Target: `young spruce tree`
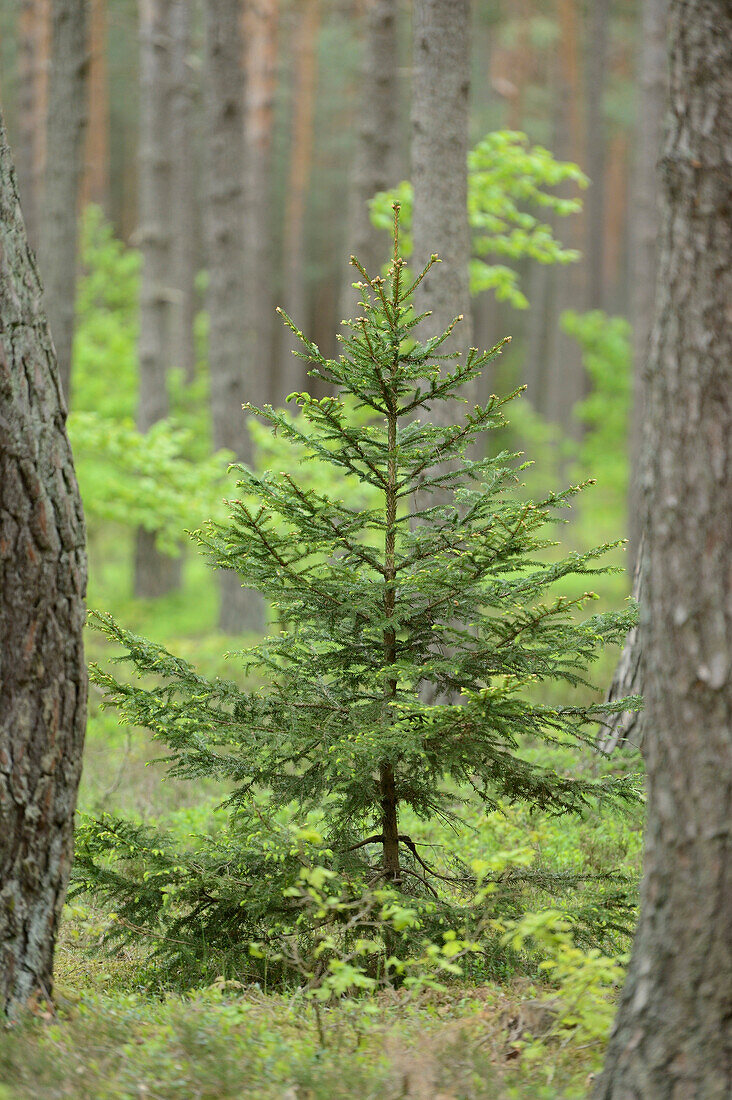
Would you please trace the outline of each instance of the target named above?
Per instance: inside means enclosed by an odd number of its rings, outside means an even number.
[[[485,353],[440,354],[459,317],[446,332],[420,344],[411,295],[437,258],[412,282],[400,255],[395,205],[393,259],[386,278],[370,275],[352,258],[361,276],[362,315],[347,324],[339,360],[327,360],[286,315],[313,375],[335,388],[339,396],[296,395],[298,419],[268,406],[256,410],[279,434],[343,475],[342,496],[303,487],[290,473],[259,473],[240,467],[240,494],[228,526],[211,525],[197,537],[217,567],[237,570],[243,584],[263,594],[286,627],[239,655],[249,688],[200,675],[190,664],[124,629],[105,613],[93,616],[109,638],[121,644],[143,683],[120,682],[98,667],[91,674],[126,722],[147,728],[166,746],[172,775],[192,779],[211,776],[229,785],[227,826],[187,848],[169,836],[107,815],[82,827],[77,848],[76,889],[94,889],[114,904],[123,936],[143,927],[155,930],[164,949],[221,959],[273,934],[297,909],[290,890],[303,857],[303,827],[317,810],[324,844],[317,857],[345,876],[354,897],[379,882],[440,905],[471,886],[468,870],[453,858],[434,866],[400,824],[406,811],[422,819],[440,818],[458,827],[466,794],[491,808],[516,800],[557,814],[580,811],[597,796],[630,798],[632,789],[622,780],[565,776],[530,760],[522,748],[528,741],[592,744],[608,704],[550,705],[538,699],[542,682],[587,685],[588,667],[607,643],[623,641],[633,613],[578,616],[590,593],[551,596],[555,581],[603,571],[597,562],[610,546],[557,558],[546,527],[582,486],[531,503],[511,493],[519,483],[518,455],[475,458],[483,432],[504,425],[502,409],[518,392],[468,409],[459,425],[437,426],[420,417],[440,401],[452,401],[499,353],[505,341]]]

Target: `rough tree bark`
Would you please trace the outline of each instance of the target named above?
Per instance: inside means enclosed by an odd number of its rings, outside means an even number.
[[[397,30],[398,0],[365,0],[365,40],[360,86],[357,140],[349,187],[348,220],[348,246],[350,254],[355,254],[370,274],[377,274],[388,255],[388,241],[383,231],[376,230],[371,222],[368,202],[375,194],[399,183],[399,90]],[[339,306],[339,319],[351,318],[358,306],[359,298],[351,285],[357,275],[354,271],[352,276],[344,280]]]
[[[46,146],[47,150],[46,169],[38,258],[44,285],[44,302],[54,342],[62,389],[69,404],[71,390],[71,363],[74,332],[78,231],[78,205],[87,113],[88,57],[88,0],[52,0],[53,30]]]
[[[418,272],[436,252],[442,262],[420,286],[416,304],[418,311],[433,311],[427,327],[434,333],[445,329],[457,315],[464,314],[454,346],[470,347],[472,336],[469,290],[470,237],[467,214],[468,113],[470,81],[470,0],[415,0],[413,11],[413,89],[411,159],[411,175],[414,191],[413,229],[414,247],[413,269]],[[431,414],[437,419],[459,413],[460,406],[451,409],[444,403]]]
[[[732,821],[732,370],[732,329],[728,319],[732,296],[732,224],[729,183],[732,172],[732,10],[727,0],[670,0],[670,114],[661,165],[661,223],[655,321],[647,377],[647,412],[643,451],[646,516],[641,640],[644,651],[646,714],[643,750],[646,764],[648,803],[640,922],[604,1071],[595,1091],[596,1100],[726,1100],[732,1093],[732,870],[729,856]]]
[[[40,282],[26,236],[4,126],[0,118],[0,1011],[13,1012],[34,997],[49,997],[51,990],[54,945],[72,857],[72,831],[86,720],[86,677],[82,640],[86,570],[84,519],[65,424],[66,411],[48,325],[42,312]]]
[[[272,229],[272,150],[276,80],[278,24],[278,0],[247,0],[244,13],[244,25],[246,82],[244,127],[245,131],[244,219],[248,257],[246,268],[246,300],[250,325],[253,401],[258,404],[278,402],[272,370],[274,313]]]
[[[169,365],[182,370],[189,383],[194,378],[196,364],[194,330],[196,307],[196,173],[192,118],[195,77],[190,61],[191,49],[191,0],[171,0],[170,26],[171,38],[171,88],[170,111],[171,141],[171,267],[170,271],[171,301]]]
[[[170,274],[171,256],[171,127],[170,123],[171,45],[170,21],[172,0],[140,0],[140,86],[139,241],[142,254],[142,273],[140,290],[139,387],[137,427],[143,433],[168,414],[167,369],[169,361],[171,298]],[[135,595],[145,598],[159,597],[180,584],[180,560],[161,554],[155,546],[155,532],[140,528],[137,533],[135,553]]]
[[[242,404],[252,399],[251,350],[245,302],[245,262],[243,183],[244,178],[243,57],[239,0],[206,0],[206,69],[207,195],[205,224],[208,269],[209,357],[214,447],[230,449],[242,463],[251,461],[251,443]],[[236,572],[222,571],[219,627],[229,634],[262,628],[263,608],[261,598],[243,588]]]

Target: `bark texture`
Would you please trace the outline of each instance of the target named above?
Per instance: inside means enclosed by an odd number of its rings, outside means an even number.
[[[170,109],[171,67],[171,0],[140,0],[140,91],[139,240],[142,256],[140,299],[139,367],[140,374],[137,425],[140,431],[145,432],[168,414],[167,373],[170,351],[172,289],[170,283],[171,249],[171,116]],[[177,587],[180,580],[180,561],[161,554],[156,548],[154,532],[139,528],[137,535],[135,558],[135,595],[145,598],[157,597]]]
[[[732,294],[732,222],[729,185],[732,168],[732,10],[727,0],[672,0],[670,7],[670,115],[661,166],[661,227],[655,322],[648,368],[644,471],[647,517],[641,639],[644,653],[646,714],[643,748],[647,773],[648,807],[641,915],[628,975],[601,1080],[594,1095],[600,1100],[724,1100],[732,1094],[732,885],[730,855],[732,812],[732,335],[728,312]]]
[[[399,182],[399,92],[397,32],[398,0],[365,0],[365,39],[361,74],[357,140],[349,188],[348,227],[348,247],[371,275],[378,273],[388,255],[388,239],[383,232],[375,229],[371,222],[368,202],[376,193],[394,186]],[[360,298],[351,285],[357,275],[355,271],[344,282],[339,308],[339,320],[354,317]]]
[[[208,270],[209,356],[214,447],[230,449],[242,463],[251,461],[251,443],[242,404],[253,397],[251,385],[251,353],[245,301],[245,261],[243,182],[244,178],[243,55],[240,10],[237,0],[206,0],[206,89],[207,173],[206,230]],[[221,572],[220,628],[230,634],[259,628],[263,621],[261,598],[241,588],[241,582],[235,572]]]
[[[472,338],[469,289],[470,238],[467,214],[467,178],[469,79],[470,0],[415,0],[413,11],[413,83],[411,173],[414,191],[413,231],[414,243],[414,271],[419,271],[436,252],[442,261],[422,284],[416,297],[417,312],[432,311],[426,330],[435,333],[445,329],[459,314],[465,314],[452,347],[468,347]],[[431,412],[435,421],[459,413],[461,406],[442,403]]]
[[[83,163],[84,136],[87,116],[87,91],[89,67],[88,44],[89,0],[52,0],[53,22],[49,104],[47,126],[47,159],[40,241],[38,258],[44,285],[44,302],[55,347],[60,379],[68,404],[71,391],[71,363],[74,333],[78,230],[78,202]]]
[[[35,996],[50,996],[55,939],[72,857],[72,831],[85,728],[87,683],[82,641],[86,579],[86,558],[83,514],[65,424],[66,412],[49,329],[41,308],[41,285],[27,241],[5,132],[0,118],[0,1010],[13,1012]]]

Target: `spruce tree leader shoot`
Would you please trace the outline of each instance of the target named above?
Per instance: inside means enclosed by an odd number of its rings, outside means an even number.
[[[400,824],[406,809],[421,819],[441,818],[459,828],[463,801],[478,798],[490,809],[515,801],[555,813],[578,812],[599,796],[626,799],[633,793],[626,780],[563,775],[530,759],[526,743],[593,744],[603,715],[630,703],[555,705],[540,701],[542,683],[588,684],[588,667],[607,643],[622,642],[634,612],[583,617],[578,612],[592,596],[583,585],[611,544],[559,558],[547,526],[584,486],[575,486],[535,503],[512,494],[521,476],[516,454],[474,459],[472,443],[505,423],[502,410],[520,391],[470,408],[459,425],[436,426],[418,417],[439,402],[454,400],[502,350],[446,354],[440,351],[457,323],[422,344],[411,295],[437,257],[412,282],[399,251],[399,206],[394,207],[394,255],[386,277],[371,276],[352,258],[361,276],[362,315],[346,324],[340,359],[328,360],[285,314],[314,376],[334,387],[338,395],[318,399],[298,392],[299,418],[267,406],[254,410],[309,457],[330,465],[343,482],[338,495],[302,486],[293,475],[240,468],[240,494],[228,525],[211,524],[196,536],[216,566],[238,571],[243,585],[262,593],[288,627],[238,655],[251,688],[202,676],[190,664],[121,628],[106,614],[94,615],[99,627],[122,647],[138,674],[156,677],[157,687],[118,681],[98,667],[91,673],[125,721],[148,728],[167,748],[172,775],[188,778],[214,777],[230,784],[228,825],[192,854],[166,836],[107,817],[82,829],[77,869],[80,885],[103,892],[130,920],[206,941],[244,944],[288,911],[284,890],[298,873],[292,850],[272,856],[273,839],[262,825],[263,795],[272,817],[297,825],[317,810],[328,861],[358,889],[390,882],[409,895],[446,901],[471,885],[465,867],[449,855],[435,864]],[[570,576],[583,582],[576,596],[552,595],[552,585]],[[426,685],[432,698],[459,698],[460,705],[424,703]]]

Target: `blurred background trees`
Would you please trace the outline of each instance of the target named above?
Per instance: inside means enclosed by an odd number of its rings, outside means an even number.
[[[603,339],[615,352],[589,371],[584,327],[560,322],[565,311],[600,310],[632,320],[635,365],[642,363],[650,324],[655,233],[655,168],[665,77],[665,0],[520,0],[477,0],[457,6],[433,0],[12,0],[0,0],[0,96],[17,165],[24,215],[47,285],[49,312],[61,363],[67,362],[72,435],[75,415],[107,416],[109,432],[133,416],[141,440],[156,423],[196,440],[187,450],[167,439],[181,462],[207,461],[213,446],[248,462],[254,457],[241,401],[284,403],[287,394],[306,385],[303,363],[293,357],[290,334],[275,322],[274,306],[280,303],[328,356],[335,353],[340,320],[352,310],[350,252],[387,259],[388,235],[373,224],[367,204],[377,191],[392,191],[409,179],[414,253],[440,251],[448,314],[464,293],[448,294],[449,286],[471,286],[473,342],[484,347],[511,333],[511,349],[486,389],[527,382],[528,398],[514,425],[515,443],[542,446],[558,467],[569,471],[592,428],[582,417],[583,402],[594,395],[617,428],[612,447],[624,449],[631,418],[629,393],[616,376],[630,379],[631,354],[616,355],[615,329]],[[188,567],[152,515],[135,532],[129,589],[146,598],[179,591]],[[222,593],[221,627],[260,623],[260,612],[240,606],[238,594]],[[76,62],[59,51],[58,28],[73,10],[85,30],[75,36]],[[72,129],[78,151],[62,167],[54,150]],[[75,271],[69,256],[78,216],[87,229]],[[71,304],[75,296],[77,329],[73,356],[69,356]],[[147,499],[143,467],[137,464],[138,502]],[[591,179],[585,195],[583,175],[555,164],[574,163]],[[44,247],[44,225],[53,227],[59,240]],[[105,311],[106,328],[93,324],[93,310]],[[606,486],[620,500],[616,470]],[[109,342],[124,333],[125,353]],[[118,286],[101,287],[101,269]],[[100,389],[119,395],[116,401],[101,400]],[[140,275],[128,268],[139,251]]]

